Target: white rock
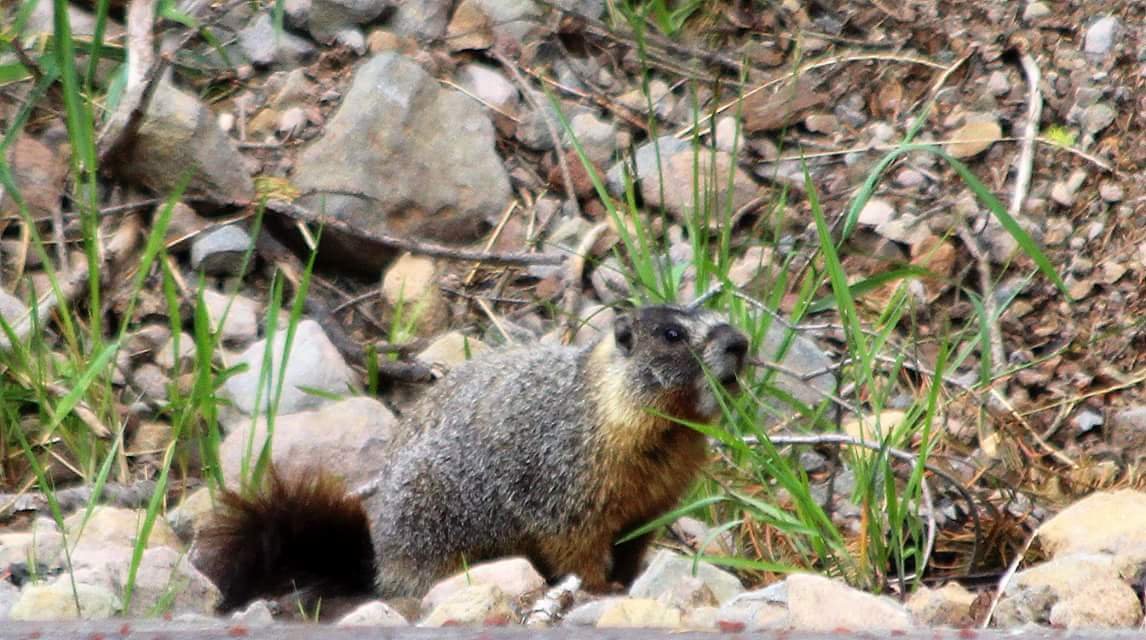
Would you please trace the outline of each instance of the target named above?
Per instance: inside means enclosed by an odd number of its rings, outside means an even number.
[[[912,628],[910,616],[904,607],[890,598],[872,595],[853,588],[841,582],[820,576],[808,574],[795,574],[787,578],[789,622],[796,630],[829,632],[839,628],[868,631],[903,631]]]
[[[430,589],[422,599],[421,604],[423,610],[433,610],[457,593],[468,586],[485,585],[494,585],[511,600],[530,592],[542,589],[546,584],[544,579],[526,558],[514,557],[475,565],[465,571],[439,582]]]
[[[271,625],[274,621],[274,615],[269,602],[265,600],[260,599],[249,603],[245,609],[232,613],[230,620],[251,626],[266,626]]]
[[[72,583],[68,576],[60,576],[50,583],[44,584],[32,584],[25,586],[9,612],[9,618],[13,620],[66,620],[85,619],[92,620],[109,618],[116,614],[121,606],[119,598],[106,588],[81,583],[77,583],[73,592]],[[77,612],[77,599],[79,607]]]
[[[373,601],[358,607],[338,620],[334,626],[349,626],[388,627],[405,626],[409,623],[401,614],[382,601]]]
[[[202,294],[208,318],[213,329],[218,328],[225,342],[243,345],[256,338],[258,331],[258,319],[261,309],[258,303],[242,295],[227,295],[207,288]]]
[[[675,629],[681,625],[681,614],[680,610],[661,603],[654,599],[644,598],[625,598],[613,603],[603,611],[597,622],[597,628],[650,628]]]
[[[453,593],[434,608],[428,616],[422,621],[421,626],[436,627],[451,625],[473,625],[507,623],[512,621],[514,617],[507,597],[497,586],[489,584],[483,584],[465,587]]]
[[[501,110],[512,114],[516,112],[520,102],[520,95],[515,85],[500,72],[489,66],[476,63],[471,63],[463,66],[459,71],[459,84],[475,96]]]
[[[65,519],[64,523],[69,533],[69,543],[73,545],[74,553],[81,551],[85,547],[97,549],[110,545],[118,545],[129,546],[134,545],[138,534],[146,517],[146,511],[103,505],[99,505],[92,511],[89,519],[84,524],[84,512],[80,511]],[[147,541],[147,547],[179,547],[179,541],[173,530],[160,517],[153,523]]]
[[[634,598],[657,598],[672,591],[677,583],[689,576],[693,575],[694,559],[679,555],[666,550],[660,550],[655,555],[647,568],[631,585],[629,595]],[[696,576],[702,579],[709,587],[719,603],[726,602],[745,591],[737,577],[706,562],[695,563]]]
[[[343,478],[350,488],[368,480],[378,472],[387,442],[397,427],[396,417],[375,398],[353,397],[326,405],[316,410],[278,416],[275,421],[275,434],[272,440],[271,460],[283,474],[292,469],[299,473],[314,469],[320,469]],[[252,469],[266,438],[266,420],[261,418],[254,427],[253,438],[250,418],[244,418],[229,426],[229,432],[220,447],[219,456],[227,486],[235,486],[242,471],[242,459],[249,454],[248,469]],[[252,442],[252,450],[248,452],[248,442]]]
[[[894,218],[896,214],[896,208],[888,201],[881,198],[870,198],[860,212],[858,218],[858,222],[866,225],[877,226],[888,222]]]
[[[1098,553],[1102,552],[1118,554],[1133,553],[1146,547],[1146,493],[1129,489],[1097,492],[1071,505],[1043,524],[1038,531],[1038,537],[1043,547],[1052,557],[1082,553]]]
[[[1089,54],[1104,55],[1111,50],[1114,40],[1120,29],[1120,24],[1117,18],[1113,16],[1105,16],[1095,21],[1087,30],[1085,38],[1084,51]]]
[[[723,116],[717,120],[715,131],[715,140],[716,148],[727,153],[732,153],[734,148],[741,149],[745,148],[745,132],[743,128],[738,129],[738,124],[735,116]]]

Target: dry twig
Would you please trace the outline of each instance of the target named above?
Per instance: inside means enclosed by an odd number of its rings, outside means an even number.
[[[1022,53],[1021,64],[1028,83],[1028,101],[1027,120],[1024,127],[1020,157],[1017,162],[1017,169],[1015,185],[1013,189],[1009,212],[1012,217],[1018,217],[1028,192],[1033,168],[1034,147],[1043,105],[1043,100],[1039,86],[1041,75],[1038,65],[1030,53]]]
[[[137,509],[146,505],[156,491],[156,483],[151,480],[140,480],[130,484],[106,483],[99,497],[101,503],[126,508]],[[0,494],[0,521],[6,520],[17,514],[30,512],[39,513],[47,512],[49,508],[49,500],[43,493],[30,491],[13,494]],[[53,494],[63,513],[69,513],[86,506],[93,498],[91,485],[80,486],[54,490]]]
[[[357,228],[341,220],[328,215],[316,213],[298,205],[277,200],[271,200],[266,203],[266,209],[298,221],[321,225],[328,229],[361,239],[390,249],[439,258],[453,260],[517,266],[542,265],[559,265],[567,258],[557,254],[503,253],[476,251],[415,240]]]

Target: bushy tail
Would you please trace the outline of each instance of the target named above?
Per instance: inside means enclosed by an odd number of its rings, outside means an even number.
[[[368,520],[360,499],[350,495],[341,480],[321,473],[297,474],[284,478],[272,467],[263,491],[249,498],[233,492],[224,492],[213,519],[198,535],[194,563],[222,592],[221,610],[233,609],[260,597],[273,598],[295,593],[308,600],[321,597],[347,596],[371,593],[374,587],[375,565]]]

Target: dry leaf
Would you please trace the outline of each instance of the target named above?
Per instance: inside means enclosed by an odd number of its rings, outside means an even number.
[[[968,122],[951,135],[952,144],[948,145],[948,151],[954,158],[967,158],[978,154],[985,150],[1001,137],[1002,133],[1000,125],[994,121]]]

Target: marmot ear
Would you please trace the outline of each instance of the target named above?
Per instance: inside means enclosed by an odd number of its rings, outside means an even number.
[[[630,355],[634,344],[633,321],[631,315],[626,313],[618,316],[615,321],[614,326],[614,337],[615,343],[619,350],[626,356]]]

